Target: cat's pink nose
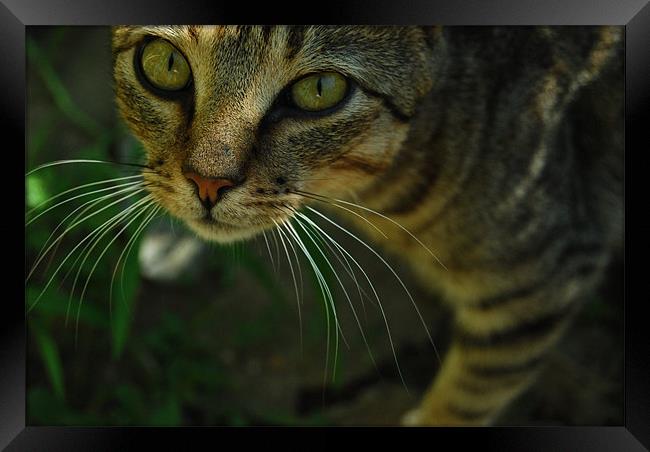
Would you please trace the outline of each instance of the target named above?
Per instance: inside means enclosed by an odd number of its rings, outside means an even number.
[[[185,172],[184,176],[195,184],[197,188],[197,194],[202,203],[209,209],[217,203],[219,197],[229,188],[234,186],[235,182],[229,179],[223,178],[211,178],[202,176],[194,172]]]

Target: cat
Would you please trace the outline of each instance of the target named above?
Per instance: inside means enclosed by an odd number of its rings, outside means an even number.
[[[420,404],[402,418],[405,425],[489,425],[530,384],[586,296],[594,290],[611,258],[623,248],[623,43],[621,27],[534,27],[116,26],[112,31],[115,96],[122,118],[146,149],[147,167],[142,173],[154,202],[206,240],[221,242],[244,240],[276,227],[291,238],[290,218],[302,218],[299,208],[328,202],[331,211],[346,209],[357,213],[346,216],[368,237],[408,262],[426,287],[442,295],[454,311],[453,335],[439,371]]]

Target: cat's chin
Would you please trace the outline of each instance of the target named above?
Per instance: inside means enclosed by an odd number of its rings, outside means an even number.
[[[221,223],[208,223],[204,221],[187,221],[186,223],[192,231],[193,231],[202,239],[208,241],[222,243],[230,243],[249,239],[257,235],[261,231],[257,228],[237,227]]]

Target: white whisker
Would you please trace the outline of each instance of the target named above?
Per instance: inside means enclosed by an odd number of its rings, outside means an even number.
[[[284,235],[287,237],[289,245],[292,250],[295,259],[296,265],[298,271],[300,282],[300,299],[299,299],[301,304],[303,303],[304,295],[303,277],[302,274],[300,262],[298,255],[294,246],[291,240],[289,240],[290,236],[289,236]]]
[[[298,311],[299,322],[300,342],[300,348],[302,354],[303,346],[303,336],[302,321],[301,304],[298,289],[297,283],[293,266],[284,238],[285,234],[280,228],[277,222],[276,223],[274,219],[273,222],[276,226],[283,247],[286,255],[293,281],[295,292]],[[287,241],[289,240],[287,236]]]
[[[337,202],[356,207],[379,216],[384,219],[390,222],[405,232],[427,251],[445,270],[449,270],[447,268],[435,254],[418,238],[407,229],[396,221],[372,209],[353,203],[339,199],[331,198],[313,193],[305,192],[297,192],[298,194],[305,193],[305,194],[321,198],[321,202],[324,202],[323,199],[330,201],[334,201],[333,206]]]
[[[44,250],[48,247],[50,241],[55,234],[67,220],[69,218],[82,208],[83,210],[70,222],[73,223],[76,221],[86,212],[91,209],[104,200],[117,196],[127,190],[120,190],[120,191],[106,195],[100,197],[86,202],[76,208],[65,217],[52,231],[39,251],[35,259],[39,261],[44,254]],[[66,233],[59,236],[53,244],[60,243]],[[35,267],[34,265],[27,278],[29,278]]]
[[[89,234],[81,240],[65,258],[48,281],[47,283],[37,298],[27,310],[28,314],[33,309],[49,287],[58,273],[65,263],[78,248],[89,239],[93,236]],[[68,228],[63,234],[64,235],[75,226],[91,217],[112,206],[128,198],[136,195],[145,189],[141,189],[124,197],[119,199],[88,216]],[[101,225],[100,228],[113,221],[113,217]],[[34,265],[34,269],[38,266],[39,262]]]
[[[337,334],[335,334],[334,368],[335,370],[338,357],[339,340],[338,342],[340,328],[336,312],[333,306],[333,299],[328,285],[319,269],[293,225],[287,221],[282,223],[289,234],[293,236],[297,244],[309,262],[316,276],[317,281],[325,302],[327,335],[326,348],[325,370],[324,379],[324,385],[326,384],[327,376],[327,370],[329,366],[329,360],[331,336],[330,313],[330,309],[332,309],[336,327]]]
[[[76,221],[84,214],[91,209],[104,200],[114,196],[114,194],[110,194],[104,196],[97,199],[91,200],[86,202],[69,213],[53,230],[45,241],[43,245],[39,251],[35,259],[37,260],[40,259],[43,254],[45,249],[47,248],[52,238],[60,228],[64,225],[68,218],[69,218],[81,209],[83,209],[74,218],[71,222],[72,224]],[[62,236],[60,236],[55,243],[62,241]]]
[[[55,208],[80,198],[91,195],[107,191],[115,190],[119,188],[131,187],[140,185],[142,181],[133,182],[122,184],[117,186],[100,189],[78,195],[60,202],[48,208],[29,220],[25,225],[26,227],[28,226],[42,216]]]
[[[62,278],[61,283],[66,280],[69,275],[74,269],[78,261],[84,256],[75,276],[70,293],[68,307],[69,307],[72,300],[78,279],[86,261],[92,251],[99,242],[110,229],[128,216],[143,203],[149,200],[151,196],[148,196],[139,200],[125,210],[117,213],[106,223],[90,232],[88,237],[92,238],[81,250],[77,257],[71,265],[67,274]],[[67,312],[66,314],[66,326],[67,324]]]
[[[312,233],[296,218],[296,222],[305,233],[312,242],[318,251],[325,261],[325,262],[338,282],[345,296],[351,304],[350,298],[347,291],[341,281],[336,271],[331,264],[327,255],[318,244],[318,242]],[[341,336],[346,346],[349,348],[349,345],[342,331],[341,332]],[[332,304],[333,310],[335,306],[332,299]]]
[[[274,271],[278,272],[280,268],[279,249],[279,246],[278,241],[276,235],[276,231],[272,229],[271,234],[274,242],[275,250],[275,258],[276,256],[275,262],[277,262],[277,267]]]
[[[406,293],[414,308],[424,328],[428,338],[433,347],[439,363],[441,360],[436,347],[425,322],[415,301],[402,280],[392,267],[388,264],[384,258],[365,242],[349,231],[313,208],[306,206],[307,209],[313,212],[333,225],[340,229],[360,243],[369,250],[377,257],[379,258],[384,265],[388,268],[398,281]]]
[[[366,313],[364,296],[372,302],[373,302],[359,283],[346,255],[339,250],[340,246],[337,242],[336,244],[338,247],[333,248],[332,245],[322,238],[322,234],[318,233],[316,236],[322,244],[328,248],[340,264],[356,285],[364,312],[364,316]],[[292,214],[298,214],[298,211],[292,208]],[[333,241],[333,239],[328,236],[328,240]],[[313,228],[308,222],[307,225]]]
[[[274,272],[277,273],[277,269],[276,266],[269,244],[265,231],[263,231],[263,237],[268,251],[269,257],[271,261]]]
[[[115,215],[106,223],[101,227],[95,229],[88,235],[94,238],[86,244],[75,261],[72,263],[71,270],[75,267],[77,261],[83,256],[84,256],[79,266],[70,291],[70,299],[73,297],[78,279],[85,263],[95,247],[98,245],[101,240],[115,225],[119,224],[122,220],[126,220],[131,214],[137,214],[138,209],[151,200],[151,195],[148,195],[140,199],[123,211],[119,212]]]
[[[116,200],[80,220],[75,221],[72,225],[68,226],[46,250],[35,263],[27,276],[26,281],[30,279],[31,276],[38,266],[44,257],[56,243],[75,227],[112,206],[144,191],[144,188],[130,187],[123,189],[116,193],[111,194],[109,197],[113,197],[125,192],[133,192]]]
[[[66,194],[86,188],[93,186],[100,185],[108,184],[108,183],[137,178],[142,178],[142,175],[136,175],[132,176],[128,176],[117,178],[104,180],[90,183],[71,188],[49,198],[41,202],[36,206],[29,210],[25,215],[28,216],[35,211],[41,208],[41,207]],[[125,185],[123,184],[111,186],[110,188],[115,188],[122,187]],[[97,192],[89,192],[89,194],[95,193]]]
[[[110,247],[125,230],[139,217],[146,212],[149,206],[147,205],[152,199],[150,194],[148,196],[140,200],[129,209],[129,212],[135,212],[132,217],[115,235],[104,248],[103,250],[97,258],[88,275],[80,295],[75,328],[75,342],[77,338],[79,319],[84,297],[89,283],[92,276],[101,259]],[[112,226],[106,230],[102,236],[97,239],[93,247],[101,241],[101,238],[114,226]],[[86,254],[86,259],[92,251],[92,249]],[[80,268],[84,265],[85,259],[80,266]]]
[[[78,261],[84,256],[78,268],[71,288],[66,311],[66,319],[65,324],[67,327],[70,308],[78,280],[86,261],[95,247],[101,240],[115,225],[119,224],[122,220],[126,220],[139,205],[149,200],[147,198],[143,198],[136,203],[128,208],[124,211],[118,213],[105,223],[88,234],[87,238],[91,239],[80,252],[75,261],[71,264],[70,269],[67,274],[62,278],[62,283],[74,269]],[[75,251],[73,250],[70,255]]]
[[[126,253],[120,274],[120,282],[121,298],[124,304],[125,299],[126,299],[124,291],[124,273],[129,256],[136,242],[138,237],[146,227],[153,219],[162,208],[161,206],[155,205],[152,211],[138,227],[125,246],[125,247],[119,257],[112,276],[109,291],[109,308],[112,314],[112,298],[114,279],[125,251]]]
[[[84,159],[69,159],[67,160],[61,160],[44,164],[41,165],[31,170],[25,174],[25,178],[26,177],[36,172],[49,167],[57,166],[66,164],[77,163],[105,164],[118,165],[130,166],[147,167],[143,165],[128,164],[116,162],[104,161],[100,160]]]
[[[301,196],[321,202],[344,210],[358,217],[367,223],[386,239],[388,239],[385,233],[374,224],[370,220],[356,212],[343,206],[337,204],[328,198],[324,198],[328,200],[326,201],[315,196],[323,196],[321,195],[306,195],[307,192],[298,192]]]
[[[365,345],[374,366],[377,367],[376,362],[372,353],[364,331],[353,304],[341,280],[324,252],[316,243],[312,235],[299,219],[302,218],[308,220],[308,218],[296,211],[296,221],[312,240],[319,251],[324,258],[327,264],[334,274],[347,299]],[[319,228],[313,230],[322,234],[338,246],[341,246],[336,241],[326,234]],[[313,225],[313,222],[309,221],[308,224]]]

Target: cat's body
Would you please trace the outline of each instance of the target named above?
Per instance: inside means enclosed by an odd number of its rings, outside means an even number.
[[[305,202],[320,207],[313,194],[354,202],[380,212],[396,222],[358,210],[374,224],[353,215],[345,216],[388,250],[407,259],[424,284],[443,293],[455,312],[454,336],[440,372],[419,408],[405,419],[410,424],[489,424],[504,406],[526,388],[582,300],[592,290],[623,238],[623,80],[621,28],[421,28],[149,27],[119,27],[114,30],[115,77],[118,105],[128,124],[145,145],[151,170],[144,173],[156,200],[207,240],[229,241],[249,237],[285,221]],[[138,58],[151,35],[168,40],[188,61],[192,78],[184,87],[166,92],[146,86]],[[315,112],[297,108],[293,86],[311,75],[337,72],[347,79],[345,95],[334,105]],[[319,99],[322,85],[338,78],[318,78]],[[163,61],[171,72],[173,58]]]

